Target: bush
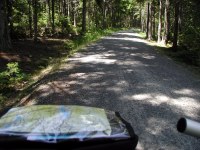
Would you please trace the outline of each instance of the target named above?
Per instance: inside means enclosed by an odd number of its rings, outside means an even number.
[[[76,27],[74,27],[71,23],[70,19],[68,17],[64,16],[60,16],[59,19],[59,23],[58,21],[57,25],[62,27],[62,30],[63,34],[69,34],[76,35],[77,33]]]
[[[198,51],[200,50],[200,46],[199,42],[200,38],[200,28],[196,28],[192,27],[189,26],[180,36],[179,39],[180,45],[185,47],[189,50]]]
[[[13,63],[8,63],[7,65],[7,69],[4,71],[0,73],[0,89],[2,89],[12,87],[19,83],[20,82],[24,80],[25,80],[26,77],[24,73],[22,73],[17,62],[11,62]]]
[[[112,30],[97,30],[93,31],[90,31],[81,36],[82,35],[76,36],[71,40],[67,40],[69,41],[65,42],[65,46],[64,44],[65,49],[70,50],[76,49],[77,48],[82,45],[84,45],[98,39],[99,38],[104,35],[108,35],[108,34],[112,33]]]
[[[185,62],[196,66],[200,65],[200,43],[199,45],[200,37],[200,28],[192,26],[187,26],[184,30],[179,36],[179,42],[181,50],[178,51],[177,54],[180,59]]]
[[[13,33],[11,34],[11,38],[14,39],[21,39],[26,38],[27,34],[26,36],[26,28],[25,27],[15,26],[13,28]]]
[[[0,95],[0,104],[1,106],[4,102],[6,98],[1,94]]]
[[[74,42],[72,40],[68,40],[67,43],[66,41],[64,45],[65,49],[70,50],[72,50],[76,48]]]

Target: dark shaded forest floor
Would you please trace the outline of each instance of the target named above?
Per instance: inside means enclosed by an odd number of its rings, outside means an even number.
[[[64,44],[65,40],[63,39],[43,38],[39,38],[37,44],[34,43],[32,39],[21,40],[17,40],[13,41],[13,49],[8,51],[0,51],[0,71],[5,70],[6,66],[7,63],[12,62],[18,62],[21,70],[26,73],[29,74],[35,73],[39,70],[43,69],[44,68],[54,59],[59,58],[63,55],[67,53],[67,49],[64,49]]]
[[[186,68],[192,72],[199,77],[200,77],[200,60],[199,55],[195,53],[191,53],[190,51],[185,51],[187,50],[182,49],[182,47],[179,47],[178,51],[174,51],[171,47],[164,47],[156,45],[152,46],[157,50],[160,51],[158,52],[169,57],[175,61],[179,64]]]
[[[67,39],[47,38],[38,38],[38,40],[37,44],[31,39],[16,40],[12,41],[12,46],[13,46],[12,50],[6,51],[4,51],[0,50],[0,72],[4,71],[6,68],[6,64],[10,63],[11,62],[18,62],[20,70],[28,76],[27,80],[30,80],[33,76],[34,75],[41,74],[40,72],[44,69],[49,65],[54,64],[59,62],[62,57],[67,55],[70,52],[64,47],[64,43],[68,40]],[[29,82],[25,82],[19,86],[20,85],[16,85],[15,87],[3,89],[3,91],[0,91],[0,112],[5,110],[3,109],[5,108],[9,108],[17,102],[18,96],[24,89],[24,87],[28,85],[30,81]]]

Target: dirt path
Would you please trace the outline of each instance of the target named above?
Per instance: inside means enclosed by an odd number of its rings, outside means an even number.
[[[98,42],[87,47],[84,52],[78,53],[72,57],[56,72],[49,75],[34,85],[34,92],[22,101],[21,105],[46,104],[75,104],[99,107],[115,111],[119,111],[125,119],[131,123],[135,131],[139,136],[139,143],[137,149],[168,149],[172,150],[183,149],[187,150],[192,149],[200,149],[200,142],[195,138],[183,135],[176,131],[176,126],[177,120],[181,117],[188,117],[200,121],[200,80],[194,77],[191,73],[168,58],[160,55],[143,40],[139,38],[137,34],[129,31],[116,33],[111,36],[104,38]]]

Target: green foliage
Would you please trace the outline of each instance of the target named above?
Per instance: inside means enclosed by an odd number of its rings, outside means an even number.
[[[70,19],[66,16],[61,16],[60,15],[59,20],[57,23],[58,26],[62,26],[63,34],[71,34],[69,33],[74,34],[76,33],[76,31],[72,24],[71,23]]]
[[[48,21],[46,20],[48,20],[47,15],[43,16],[41,14],[41,17],[39,17],[38,22],[38,26],[39,28],[46,27]]]
[[[64,37],[68,38],[72,35],[77,35],[81,33],[82,19],[82,7],[83,9],[82,1],[71,1],[69,7],[67,2],[64,6],[63,1],[54,1],[54,16],[52,13],[52,1],[48,4],[48,0],[38,0],[37,3],[37,30],[39,36],[45,36],[43,35],[58,37]],[[97,29],[103,27],[105,22],[105,28],[114,27],[129,27],[132,22],[126,18],[131,18],[134,8],[136,4],[136,0],[113,0],[105,1],[98,0],[94,1],[88,1],[86,7],[87,5],[87,18],[86,16],[87,31],[94,27]],[[34,6],[31,0],[15,0],[10,2],[12,11],[9,17],[10,19],[9,25],[13,25],[12,34],[12,38],[24,38],[28,37],[33,33],[34,25]],[[53,21],[52,18],[52,14],[54,17],[54,25],[56,31],[52,32],[52,26]],[[107,11],[103,22],[103,17],[102,12],[103,10]],[[46,32],[47,27],[49,32]],[[69,11],[67,10],[70,6]]]
[[[75,47],[75,45],[73,41],[71,40],[67,40],[69,41],[65,42],[64,46],[66,50],[73,50]]]
[[[13,4],[11,20],[13,24],[13,33],[12,38],[25,38],[27,34],[28,24],[28,8],[27,1],[21,0],[17,0],[19,1],[13,1],[12,4]]]
[[[24,73],[23,74],[19,68],[19,66],[17,62],[12,62],[14,63],[8,63],[7,65],[7,69],[4,71],[0,73],[0,87],[1,91],[2,89],[12,87],[24,80],[26,79],[26,75]]]
[[[16,25],[18,26],[14,26],[13,29],[14,34],[13,32],[12,37],[12,38],[17,39],[26,38],[27,35],[25,31],[27,31],[25,29],[27,28],[22,26]]]
[[[185,47],[189,50],[199,51],[200,49],[200,43],[199,45],[200,37],[200,27],[198,28],[192,27],[194,26],[190,26],[183,32],[185,33],[180,34],[180,44]]]
[[[1,106],[4,102],[6,98],[1,94],[0,95],[0,104]]]
[[[187,63],[194,65],[200,65],[200,43],[199,45],[200,37],[200,13],[199,11],[200,5],[199,1],[195,0],[188,0],[190,1],[185,0],[183,2],[182,0],[182,5],[184,5],[182,12],[184,17],[182,17],[182,23],[180,27],[179,42],[180,47],[177,53],[178,58]]]
[[[102,36],[107,35],[113,32],[114,30],[114,29],[109,29],[105,30],[96,30],[88,32],[84,35],[82,36],[78,36],[72,40],[67,40],[69,41],[65,42],[65,46],[64,44],[65,49],[70,50],[72,50],[78,48],[78,47],[86,44],[90,42],[94,41],[98,39]],[[118,29],[115,29],[115,31],[116,30]]]

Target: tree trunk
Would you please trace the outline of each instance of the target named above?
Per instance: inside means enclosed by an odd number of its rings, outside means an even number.
[[[8,25],[6,11],[6,6],[5,8],[6,1],[4,0],[0,0],[0,19],[1,17],[0,26],[0,50],[6,50],[11,49],[11,43],[10,36],[8,30]]]
[[[113,10],[113,6],[111,9],[110,18],[111,16],[110,21],[111,19],[110,25],[112,29],[113,25],[113,21],[112,23],[114,16],[113,18],[114,14],[113,16],[114,11]]]
[[[162,38],[162,43],[166,45],[167,45],[167,40],[168,42],[167,38],[168,26],[169,26],[168,19],[168,14],[167,16],[169,9],[169,2],[168,4],[169,0],[166,0],[165,3],[164,19],[164,30]]]
[[[29,36],[32,37],[32,13],[31,6],[31,2],[28,0],[29,11],[28,15],[29,21]]]
[[[159,0],[159,18],[158,31],[158,41],[156,42],[160,43],[161,41],[162,25],[162,0]]]
[[[116,4],[115,6],[114,4],[113,8],[112,12],[113,10],[112,15],[112,26],[115,27],[116,27],[116,11],[117,13],[116,8]]]
[[[33,15],[34,25],[34,42],[37,42],[37,31],[38,33],[37,29],[38,31],[37,26],[38,20],[37,7],[37,0],[33,0],[33,5],[34,15],[33,13],[34,17]]]
[[[55,0],[52,0],[52,32],[54,35],[55,31],[55,16],[54,18],[55,15],[54,10],[55,4]]]
[[[165,20],[164,25],[164,30],[163,41],[166,46],[169,40],[170,30],[170,4],[169,0],[166,0],[165,5],[165,18],[164,16]]]
[[[153,3],[152,10],[152,35],[155,40],[156,32],[156,14],[155,16],[156,12],[155,7],[155,3]]]
[[[174,32],[173,45],[173,49],[177,50],[178,35],[178,31],[179,21],[179,7],[180,9],[179,5],[180,7],[180,1],[176,1],[175,4],[175,15],[174,28]]]
[[[132,9],[132,12],[130,16],[129,23],[129,27],[134,27],[133,21],[136,20],[136,26],[136,27],[140,27],[140,21],[139,21],[135,19],[134,14],[134,9]]]
[[[82,13],[82,34],[85,34],[86,30],[86,0],[83,0],[83,4]]]
[[[150,3],[148,1],[147,8],[147,19],[146,32],[146,38],[148,38],[149,34],[149,18],[150,12],[149,11]]]
[[[67,14],[69,21],[70,19],[70,0],[67,0]]]
[[[50,0],[47,0],[48,10],[47,8],[48,13],[47,11],[48,15],[47,27],[50,27],[51,25],[51,11]]]
[[[58,11],[60,15],[62,11],[61,9],[62,7],[61,1],[63,0],[59,0],[57,3],[58,7]]]
[[[148,32],[149,30],[148,35],[148,40],[152,40],[152,3],[149,3],[149,24],[148,29],[149,27]]]
[[[142,27],[143,27],[142,22],[142,6],[140,2],[140,9],[139,13],[140,17],[139,15],[140,19],[140,24],[141,32],[143,30]]]
[[[76,6],[77,8],[76,3],[74,3],[74,7],[73,16],[73,23],[75,28],[77,26],[76,19],[77,10]]]
[[[59,0],[59,8],[60,10],[59,15],[63,15],[63,0]]]
[[[87,8],[87,15],[86,13],[87,17],[86,15],[87,21],[86,20],[87,24],[87,25],[90,30],[90,26],[91,22],[89,22],[93,20],[89,17],[91,17],[90,13],[91,9],[90,11],[90,6],[91,2],[90,2],[86,4],[88,5],[86,6]]]
[[[66,0],[64,0],[63,3],[63,15],[66,16],[67,15],[66,8]]]
[[[12,4],[13,6],[13,1],[7,0],[6,0],[7,6],[7,15],[8,27],[10,28],[8,28],[10,35],[11,39],[13,36],[13,32],[14,34],[13,29],[13,22],[12,18],[13,12],[13,8]]]
[[[94,8],[95,12],[94,10],[95,14],[95,24],[96,26],[94,27],[99,28],[99,24],[98,15],[98,10],[97,12],[98,6],[96,5],[94,5]]]
[[[106,27],[106,5],[105,0],[103,0],[103,9],[102,7],[103,15],[102,21],[103,25],[103,29],[107,28]]]
[[[182,30],[182,25],[183,11],[183,6],[181,2],[179,5],[179,31],[181,34]]]

